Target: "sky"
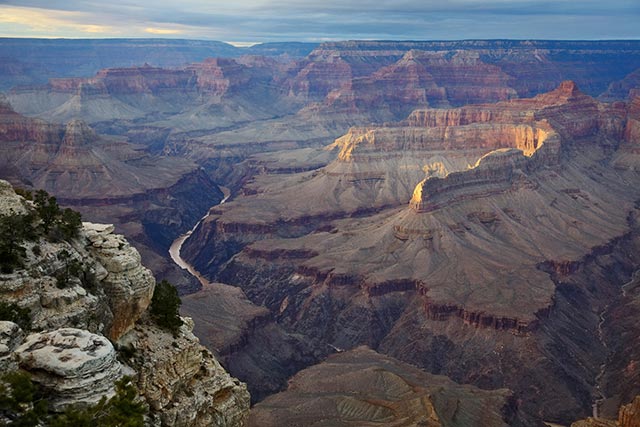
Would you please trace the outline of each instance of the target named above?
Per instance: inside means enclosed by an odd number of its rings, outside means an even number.
[[[353,39],[396,40],[445,40],[506,38],[515,39],[640,39],[640,0],[555,0],[551,1],[533,0],[326,0],[320,1],[296,0],[0,0],[0,37],[90,38],[137,37],[181,38],[228,41],[238,45],[274,41],[320,41]]]

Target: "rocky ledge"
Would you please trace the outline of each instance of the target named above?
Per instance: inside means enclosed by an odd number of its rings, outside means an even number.
[[[32,373],[33,381],[40,384],[50,398],[50,403],[53,410],[62,409],[72,404],[91,405],[98,403],[103,397],[109,398],[115,395],[115,383],[123,374],[123,366],[116,360],[116,352],[110,341],[103,336],[93,334],[87,331],[73,328],[62,328],[55,331],[31,334],[15,351],[20,367]]]
[[[245,384],[230,376],[210,352],[202,346],[192,332],[194,324],[190,318],[183,318],[184,323],[177,336],[171,335],[149,322],[145,321],[140,323],[119,341],[120,348],[125,348],[131,356],[128,361],[136,372],[135,380],[141,395],[146,399],[155,415],[155,421],[164,426],[202,427],[209,426],[243,426],[248,414],[250,397]]]
[[[100,263],[104,268],[103,286],[109,300],[114,319],[108,334],[110,338],[116,340],[126,332],[133,327],[134,323],[147,308],[151,302],[155,281],[150,270],[142,266],[140,256],[137,250],[129,244],[122,235],[113,234],[114,229],[113,225],[95,224],[84,222],[82,227],[90,244],[88,250]]]
[[[3,313],[8,316],[4,305],[19,314],[16,319],[25,330],[10,321],[0,321],[0,368],[3,372],[21,370],[30,374],[32,380],[44,391],[53,411],[61,411],[72,405],[88,406],[115,395],[115,382],[124,375],[133,377],[139,398],[144,400],[149,409],[148,424],[156,426],[241,426],[245,424],[249,406],[249,394],[245,385],[228,374],[192,333],[193,322],[186,317],[181,328],[172,333],[153,323],[147,310],[151,302],[156,283],[150,271],[141,264],[139,252],[122,236],[114,233],[114,226],[84,222],[74,237],[54,237],[39,231],[32,238],[17,242],[25,249],[20,262],[11,266],[13,271],[0,273],[0,301],[3,305]],[[6,216],[35,211],[33,204],[18,196],[5,181],[0,181],[0,219],[5,223]]]

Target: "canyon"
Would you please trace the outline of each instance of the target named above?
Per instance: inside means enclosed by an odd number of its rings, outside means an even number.
[[[540,425],[544,421],[566,425],[593,412],[611,419],[640,392],[635,373],[638,350],[635,339],[636,288],[632,276],[638,267],[638,145],[640,134],[640,43],[633,41],[572,42],[568,41],[330,42],[319,44],[266,44],[242,49],[212,42],[82,42],[12,40],[0,45],[0,53],[29,74],[9,68],[0,107],[0,177],[23,189],[43,188],[93,222],[107,222],[134,243],[157,279],[169,279],[183,294],[182,313],[195,319],[194,332],[232,375],[247,383],[254,406],[248,425],[276,425],[279,419],[311,424],[315,415],[301,415],[291,407],[326,408],[332,420],[350,425],[465,425]],[[16,58],[16,47],[31,44],[33,51],[50,50],[41,59],[48,73]],[[52,58],[55,52],[94,52],[96,60],[84,67]],[[176,238],[191,230],[177,252],[202,281],[175,264],[167,252]],[[344,383],[321,382],[322,377],[352,374]]]
[[[598,328],[604,300],[617,294],[636,264],[633,247],[637,245],[635,167],[628,167],[635,140],[624,138],[635,131],[635,102],[604,104],[582,93],[574,82],[564,82],[553,91],[530,98],[449,109],[415,110],[404,122],[354,129],[327,148],[336,152],[336,159],[321,169],[289,175],[259,176],[250,185],[251,191],[211,210],[184,246],[183,252],[199,272],[214,280],[241,287],[250,301],[269,309],[279,326],[326,347],[348,349],[363,345],[435,373],[485,388],[508,387],[518,396],[520,410],[552,422],[567,423],[590,411],[600,366],[612,357],[607,347],[590,342],[591,333]],[[235,371],[252,386],[259,374]]]

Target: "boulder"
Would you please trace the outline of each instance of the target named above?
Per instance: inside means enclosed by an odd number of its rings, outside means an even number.
[[[50,332],[36,333],[28,336],[23,344],[15,350],[21,368],[31,373],[32,379],[46,390],[52,410],[62,410],[69,405],[74,404],[94,405],[104,397],[111,398],[115,393],[115,382],[123,376],[123,368],[116,358],[116,352],[110,341],[104,337],[87,331],[73,328],[63,328]]]

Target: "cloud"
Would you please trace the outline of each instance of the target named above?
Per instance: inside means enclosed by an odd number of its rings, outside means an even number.
[[[183,31],[175,29],[158,28],[148,27],[143,30],[147,33],[159,35],[172,35],[179,34],[183,33]]]
[[[0,6],[0,24],[6,24],[17,25],[24,28],[24,30],[33,33],[38,33],[43,36],[61,31],[69,31],[81,33],[102,34],[117,32],[113,27],[99,23],[87,23],[88,19],[83,12],[56,11],[22,7],[4,7]]]
[[[325,0],[318,2],[303,0],[236,0],[232,2],[216,0],[183,0],[178,3],[173,0],[111,0],[107,3],[96,0],[0,0],[0,16],[12,15],[20,10],[20,28],[11,30],[11,34],[34,32],[45,33],[51,36],[81,36],[92,33],[96,36],[144,37],[150,36],[230,40],[241,42],[289,40],[394,39],[530,38],[565,39],[640,38],[640,0],[582,0],[448,0]],[[0,35],[9,35],[9,22],[6,17],[0,24]],[[31,10],[31,17],[25,18],[26,9]]]

